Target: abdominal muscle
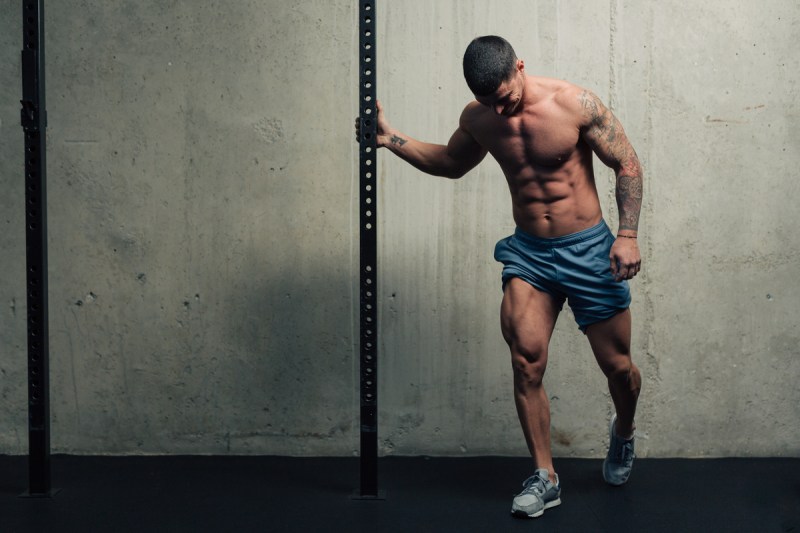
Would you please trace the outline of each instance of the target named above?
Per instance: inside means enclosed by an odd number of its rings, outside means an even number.
[[[591,169],[581,165],[574,165],[575,161],[569,161],[564,165],[556,169],[535,169],[529,166],[514,175],[506,174],[512,198],[513,214],[516,225],[525,232],[541,238],[553,238],[575,233],[594,226],[602,220],[602,213]]]

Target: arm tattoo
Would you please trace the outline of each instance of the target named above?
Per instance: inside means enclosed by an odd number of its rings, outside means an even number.
[[[390,142],[395,145],[400,146],[404,145],[407,141],[407,140],[400,137],[396,135],[394,135],[390,138]]]
[[[597,96],[589,91],[584,91],[578,96],[586,123],[586,139],[603,162],[615,170],[617,177],[616,195],[620,220],[619,229],[637,231],[643,194],[642,170],[637,156],[617,118],[602,103]]]
[[[638,226],[643,193],[642,180],[642,175],[620,175],[617,180],[617,186],[616,195],[620,218],[619,229],[638,231]]]
[[[590,118],[592,122],[595,122],[599,116],[598,101],[597,97],[589,91],[583,91],[578,97],[585,115]]]
[[[583,91],[579,97],[585,119],[588,123],[587,132],[599,143],[603,143],[603,146],[598,147],[610,151],[612,155],[620,155],[619,150],[627,140],[624,136],[619,135],[621,126],[616,118],[602,103],[597,96],[589,91]]]

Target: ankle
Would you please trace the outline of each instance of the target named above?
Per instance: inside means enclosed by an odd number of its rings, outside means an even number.
[[[633,424],[629,427],[622,427],[617,419],[614,429],[616,436],[624,440],[628,441],[634,438],[635,434],[635,424]]]

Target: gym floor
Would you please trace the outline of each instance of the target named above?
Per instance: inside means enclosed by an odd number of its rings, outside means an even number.
[[[320,458],[180,456],[158,457],[85,457],[56,455],[52,457],[53,487],[61,490],[51,498],[19,498],[27,487],[27,456],[0,456],[0,530],[4,533],[51,532],[331,532],[498,532],[513,531],[618,532],[800,532],[800,459],[725,459],[709,460],[637,459],[629,484],[616,488],[605,485],[600,474],[601,460],[557,459],[562,488],[562,504],[536,519],[517,519],[510,516],[511,499],[531,472],[529,459],[493,457],[467,458],[392,457],[379,459],[379,484],[386,500],[367,501],[351,498],[358,483],[358,460],[354,458]]]

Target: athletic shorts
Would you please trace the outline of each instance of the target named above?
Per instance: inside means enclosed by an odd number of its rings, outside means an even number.
[[[585,333],[588,326],[609,318],[629,307],[631,300],[629,287],[627,281],[616,281],[611,273],[609,254],[615,238],[604,220],[595,226],[573,234],[551,239],[540,238],[529,234],[517,228],[514,234],[498,242],[493,257],[504,265],[502,275],[503,289],[511,278],[517,277],[555,298],[560,309],[566,299],[572,310],[579,328]]]

